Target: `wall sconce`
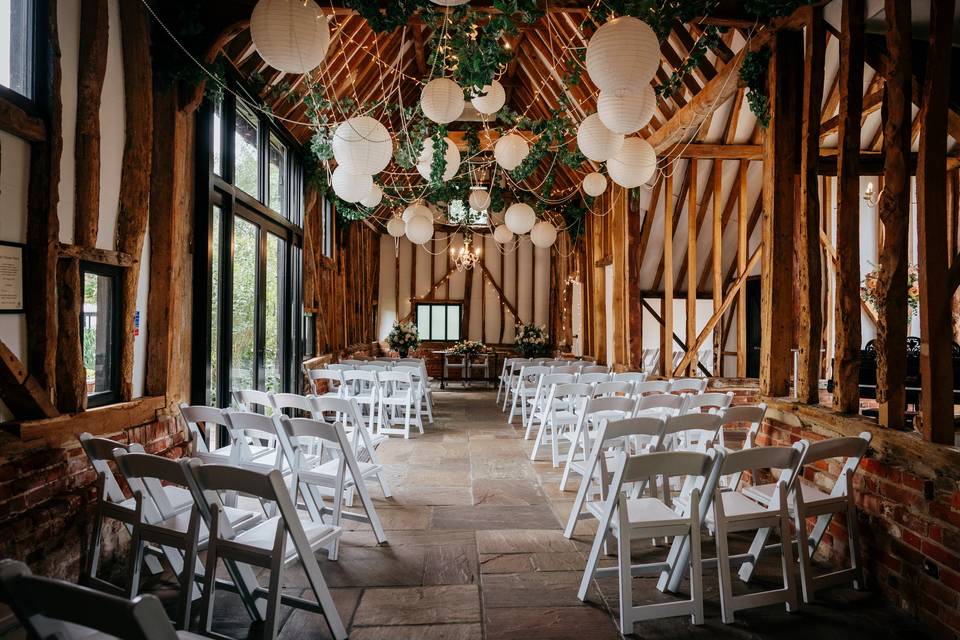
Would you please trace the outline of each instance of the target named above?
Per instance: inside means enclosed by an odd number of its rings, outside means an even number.
[[[871,208],[875,207],[883,190],[877,193],[873,182],[868,182],[862,197]]]

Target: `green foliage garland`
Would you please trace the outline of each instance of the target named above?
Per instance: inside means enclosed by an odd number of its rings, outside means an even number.
[[[767,45],[755,51],[749,51],[744,57],[740,72],[740,77],[748,89],[746,96],[750,110],[757,118],[758,123],[763,127],[767,127],[770,121],[769,100],[767,81],[767,72],[771,51]]]

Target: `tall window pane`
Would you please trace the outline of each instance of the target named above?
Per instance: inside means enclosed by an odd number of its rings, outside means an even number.
[[[273,234],[268,234],[267,242],[265,296],[266,308],[265,312],[266,322],[264,353],[265,391],[283,392],[282,380],[283,362],[282,356],[283,314],[282,294],[283,288],[282,273],[284,241]]]
[[[259,185],[259,122],[255,113],[247,106],[238,102],[236,109],[235,144],[234,185],[256,198],[260,198]]]
[[[212,148],[213,164],[213,170],[216,175],[223,176],[223,159],[222,155],[224,122],[223,117],[223,107],[222,100],[218,100],[214,103],[213,116]]]
[[[217,354],[220,335],[219,329],[221,318],[221,256],[222,246],[221,239],[222,211],[219,206],[214,206],[212,216],[211,303],[210,354],[210,375],[208,387],[208,403],[212,406],[217,406],[218,399],[217,392],[220,369]]]
[[[285,145],[271,132],[269,149],[268,194],[268,206],[275,211],[283,215],[287,215],[285,178],[286,174],[287,151]]]
[[[0,0],[0,84],[28,98],[33,98],[32,82],[33,40],[33,28],[34,0]]]
[[[231,389],[248,389],[253,387],[255,362],[256,334],[257,252],[259,231],[257,226],[239,217],[234,217],[233,295],[232,306],[232,365],[230,375]]]

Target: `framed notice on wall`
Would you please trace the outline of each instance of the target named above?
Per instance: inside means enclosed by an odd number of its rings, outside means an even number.
[[[24,277],[23,263],[24,245],[20,244],[0,241],[0,313],[23,313]]]

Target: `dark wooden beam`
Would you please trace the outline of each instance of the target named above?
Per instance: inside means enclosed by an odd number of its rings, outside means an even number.
[[[34,115],[30,114],[18,105],[12,102],[4,96],[0,95],[0,129],[30,142],[44,142],[47,137],[47,125],[43,119]]]
[[[19,420],[54,417],[60,414],[50,401],[49,395],[37,381],[34,377],[28,374],[26,367],[1,340],[0,343],[0,398],[15,418]]]
[[[83,291],[79,260],[75,258],[60,259],[57,268],[58,310],[58,332],[56,362],[57,406],[62,413],[74,413],[85,410],[87,401],[86,384],[86,373],[83,360],[81,326]]]

